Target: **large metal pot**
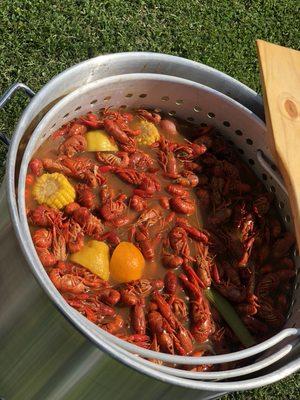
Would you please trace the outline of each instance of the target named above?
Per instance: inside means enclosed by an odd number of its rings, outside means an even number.
[[[50,81],[33,99],[25,111],[17,127],[11,144],[7,162],[7,193],[2,186],[1,201],[3,217],[0,224],[1,245],[2,245],[0,273],[4,286],[1,317],[1,341],[5,350],[1,352],[2,361],[0,371],[0,381],[5,383],[3,395],[9,398],[58,398],[81,398],[71,396],[78,387],[85,387],[85,394],[89,389],[91,398],[104,397],[103,392],[113,398],[118,398],[110,391],[120,391],[117,381],[122,384],[123,397],[132,398],[136,396],[129,388],[142,380],[141,391],[145,398],[145,392],[149,393],[149,398],[161,398],[163,392],[169,392],[172,396],[175,389],[182,396],[183,389],[169,387],[162,383],[140,375],[113,361],[93,346],[64,319],[34,280],[18,244],[25,249],[28,245],[21,233],[16,196],[16,186],[19,165],[28,138],[45,111],[60,98],[82,85],[100,78],[121,73],[142,72],[151,72],[184,77],[203,83],[229,95],[231,94],[245,105],[252,108],[259,116],[263,115],[260,99],[256,94],[240,84],[220,73],[202,65],[178,58],[148,53],[133,53],[99,57],[71,68]],[[277,377],[269,378],[270,382],[287,375],[300,366],[296,359],[283,369],[277,369]],[[211,393],[198,392],[200,398],[210,398],[217,389],[203,383],[202,388],[210,387]],[[89,380],[99,371],[106,375],[106,379]],[[119,353],[110,351],[111,355],[122,360]],[[290,348],[284,350],[286,355],[294,346],[289,344]],[[295,329],[285,336],[298,334]],[[260,386],[260,382],[253,382],[251,387]],[[188,390],[184,394],[188,399],[191,394]],[[128,383],[128,390],[124,390],[124,382]],[[155,393],[147,391],[155,387]],[[34,357],[39,352],[39,358]],[[18,385],[13,384],[18,381]]]

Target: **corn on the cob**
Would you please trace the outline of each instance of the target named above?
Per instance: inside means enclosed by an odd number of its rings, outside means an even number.
[[[87,144],[87,151],[95,152],[96,151],[118,151],[118,146],[114,143],[106,132],[102,130],[95,130],[87,132],[86,136]]]
[[[51,207],[59,209],[74,201],[76,195],[75,190],[68,180],[63,174],[58,173],[54,173],[50,174],[46,173],[37,178],[36,182],[34,185],[32,193],[35,200],[40,204],[46,204]]]
[[[141,131],[140,135],[137,136],[137,142],[141,145],[149,146],[160,139],[160,135],[155,125],[152,123],[148,121],[144,120],[140,120],[134,125],[134,129],[140,129]]]

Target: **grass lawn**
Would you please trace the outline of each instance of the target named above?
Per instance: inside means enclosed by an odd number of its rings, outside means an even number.
[[[300,2],[291,0],[278,1],[272,0],[210,0],[162,0],[158,1],[144,0],[123,1],[119,0],[0,0],[0,93],[4,91],[12,82],[21,81],[27,84],[35,91],[39,90],[49,79],[69,66],[99,54],[126,51],[151,51],[162,52],[180,56],[205,63],[234,77],[256,90],[260,90],[255,44],[255,39],[260,38],[297,49],[300,45],[300,33],[299,24]],[[271,399],[300,399],[300,374],[296,374],[273,386],[253,391],[225,396],[222,400]],[[26,101],[20,94],[14,98],[4,111],[0,111],[0,131],[12,134],[15,124]],[[4,160],[5,150],[0,144],[0,166]]]

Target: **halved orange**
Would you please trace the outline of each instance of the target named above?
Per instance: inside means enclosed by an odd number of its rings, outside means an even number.
[[[121,242],[115,249],[112,255],[110,262],[110,277],[115,281],[120,282],[118,283],[128,282],[132,280],[140,279],[142,276],[145,264],[145,261],[143,256],[139,249],[133,244],[129,242]]]

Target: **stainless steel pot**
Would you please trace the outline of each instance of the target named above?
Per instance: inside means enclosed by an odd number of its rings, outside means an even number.
[[[39,311],[44,307],[37,307],[32,303],[33,295],[39,293],[38,297],[47,310],[52,309],[44,323],[48,322],[49,316],[53,319],[53,327],[63,326],[63,335],[51,339],[54,346],[53,354],[57,354],[54,349],[58,346],[60,355],[54,367],[63,369],[62,365],[68,365],[65,375],[70,375],[69,380],[56,369],[56,374],[51,374],[50,382],[60,376],[60,383],[57,387],[65,387],[70,393],[70,383],[76,374],[83,376],[96,370],[97,366],[104,365],[102,353],[88,345],[80,335],[71,328],[49,302],[29,274],[23,255],[19,250],[19,242],[25,251],[28,244],[23,238],[16,200],[16,185],[19,165],[27,140],[36,124],[40,119],[49,105],[81,85],[109,75],[115,75],[119,73],[148,72],[161,73],[189,78],[213,87],[222,92],[232,93],[239,101],[256,111],[258,115],[262,117],[262,109],[259,97],[244,86],[220,73],[202,65],[174,57],[148,53],[132,53],[99,57],[76,66],[62,73],[47,84],[33,99],[25,111],[18,125],[11,144],[7,164],[7,195],[2,190],[2,200],[3,208],[6,196],[11,215],[3,219],[3,227],[0,231],[2,238],[1,276],[8,282],[6,286],[9,290],[3,304],[7,311],[2,314],[10,321],[6,324],[7,332],[6,336],[1,319],[1,337],[8,346],[18,342],[21,350],[25,347],[20,340],[23,332],[17,329],[18,338],[13,342],[11,332],[16,326],[16,321],[20,320],[20,313],[25,316],[23,326],[28,326],[28,318],[33,317],[32,309]],[[275,367],[276,374],[272,373],[267,375],[264,382],[269,383],[287,375],[299,367],[299,361],[295,360],[283,368]],[[196,385],[184,385],[188,387],[195,387],[215,392],[225,390],[235,390],[240,388],[239,384],[230,384],[218,385],[198,381]],[[130,365],[125,354],[109,345],[102,342],[96,344],[101,348],[109,351],[111,355]],[[92,357],[90,372],[84,367],[77,363],[72,368],[68,362],[68,357],[84,357],[84,353],[86,348],[88,355],[85,361],[85,366]],[[41,379],[35,381],[39,388],[33,394],[49,393],[49,376],[44,375],[44,385]],[[183,384],[179,379],[175,377],[166,378],[163,374],[152,373],[131,363],[132,366],[149,374],[176,384]],[[272,363],[285,354],[290,353],[295,347],[292,342],[276,351],[277,357],[273,357]],[[37,340],[43,325],[41,316],[35,320],[40,329],[30,330],[33,342]],[[263,383],[258,379],[252,379],[245,382],[244,389],[259,386]],[[265,164],[269,175],[282,185],[280,180],[266,162],[260,155],[261,162]],[[291,328],[276,340],[279,341],[290,335],[295,336],[299,332],[295,329]],[[13,276],[7,279],[6,264],[11,259],[11,270],[15,270]],[[8,390],[13,390],[10,386],[11,372],[4,377]],[[99,386],[103,385],[99,380],[92,386],[99,392]],[[50,342],[47,331],[47,339],[43,341],[43,349]],[[18,239],[17,241],[11,227],[11,220]],[[199,394],[200,398],[208,398],[206,393]],[[33,379],[32,369],[27,378]],[[115,376],[112,386],[117,387]],[[130,392],[128,392],[128,398],[132,398]],[[268,344],[273,346],[276,341]],[[29,302],[27,308],[25,299]],[[30,258],[29,263],[35,262]],[[122,371],[129,372],[123,367]],[[21,367],[22,363],[15,363]],[[74,384],[79,386],[79,381]],[[47,292],[51,295],[51,289]],[[11,363],[9,369],[13,368]],[[59,340],[63,338],[63,343]]]

